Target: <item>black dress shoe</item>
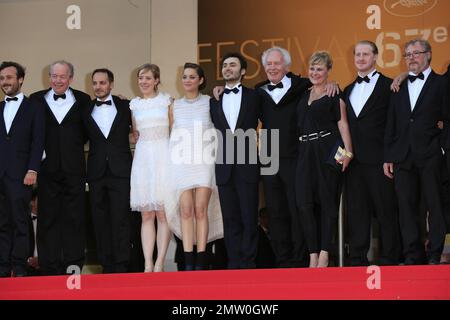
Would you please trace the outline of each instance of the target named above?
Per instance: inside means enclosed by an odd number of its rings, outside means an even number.
[[[404,262],[404,265],[416,265],[418,264],[416,260],[412,258],[406,258]]]
[[[16,269],[14,270],[13,271],[14,277],[26,277],[27,275],[27,271],[23,269]]]
[[[439,265],[440,263],[440,259],[438,259],[433,257],[428,260],[428,265]]]
[[[0,278],[7,278],[11,277],[11,272],[2,271],[1,273],[0,271]]]

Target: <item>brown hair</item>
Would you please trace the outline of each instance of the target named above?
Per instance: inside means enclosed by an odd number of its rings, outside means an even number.
[[[146,63],[139,67],[137,71],[137,78],[142,71],[148,72],[146,71],[151,71],[154,78],[159,80],[155,88],[155,91],[160,83],[161,85],[160,74],[160,69],[156,64]]]

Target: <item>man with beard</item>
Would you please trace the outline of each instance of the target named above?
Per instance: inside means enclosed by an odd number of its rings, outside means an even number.
[[[258,234],[258,194],[259,172],[258,155],[256,139],[256,130],[260,113],[260,99],[254,90],[244,87],[241,83],[247,68],[247,63],[243,56],[238,53],[229,53],[224,56],[221,63],[222,67],[222,75],[225,80],[225,88],[218,101],[212,97],[210,101],[210,111],[212,120],[221,137],[219,144],[218,157],[216,161],[215,170],[224,225],[224,235],[228,258],[228,269],[234,269],[256,268],[255,260],[257,252]]]
[[[44,111],[42,106],[34,103],[21,92],[21,88],[24,81],[25,71],[21,65],[15,62],[3,62],[0,66],[0,86],[5,95],[5,99],[0,104],[0,236],[0,277],[9,277],[12,271],[17,277],[26,275],[26,267],[29,249],[30,229],[29,205],[32,193],[32,187],[36,182],[43,151],[45,134],[44,129]]]
[[[446,230],[443,212],[441,192],[442,182],[441,172],[443,161],[442,147],[445,140],[445,136],[436,124],[440,121],[445,122],[444,131],[448,123],[447,86],[446,79],[433,71],[430,66],[432,55],[431,47],[427,40],[417,39],[406,43],[404,57],[409,71],[408,80],[402,84],[399,92],[392,97],[385,134],[385,155],[384,172],[389,178],[393,178],[398,199],[399,209],[399,219],[405,259],[405,264],[423,264],[426,260],[423,243],[420,234],[420,227],[419,223],[421,194],[425,198],[429,227],[427,256],[428,264],[438,264],[443,248]]]
[[[96,97],[85,111],[83,117],[89,140],[89,152],[87,164],[87,178],[89,185],[89,192],[90,204],[96,238],[97,252],[100,262],[103,267],[103,273],[123,273],[127,271],[130,254],[130,237],[129,233],[130,209],[130,179],[132,158],[129,143],[129,136],[131,125],[131,113],[129,107],[129,102],[111,94],[114,82],[114,75],[109,69],[95,69],[92,74],[92,85]]]

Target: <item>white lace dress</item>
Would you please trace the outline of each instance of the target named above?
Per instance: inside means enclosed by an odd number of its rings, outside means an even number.
[[[169,137],[169,127],[168,108],[171,103],[170,95],[163,93],[159,93],[155,98],[143,99],[139,97],[132,99],[130,103],[130,108],[135,121],[136,128],[139,133],[139,138],[135,148],[134,156],[132,166],[131,177],[130,204],[133,211],[151,211],[164,209],[164,199],[166,190],[167,172]]]
[[[169,148],[170,159],[169,164],[169,187],[171,191],[166,202],[166,214],[170,228],[177,237],[181,238],[181,223],[178,205],[180,196],[183,191],[199,187],[207,187],[213,189],[208,209],[209,230],[208,235],[208,242],[218,239],[223,238],[223,224],[217,187],[215,181],[215,169],[216,133],[210,117],[209,104],[210,97],[206,95],[200,95],[198,99],[190,100],[182,98],[174,101],[173,111],[174,121],[170,137]]]

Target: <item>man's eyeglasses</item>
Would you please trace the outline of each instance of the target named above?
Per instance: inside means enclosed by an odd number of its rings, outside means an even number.
[[[415,51],[411,53],[407,53],[402,56],[406,59],[416,58],[419,57],[420,54],[423,54],[429,52],[427,51]]]

